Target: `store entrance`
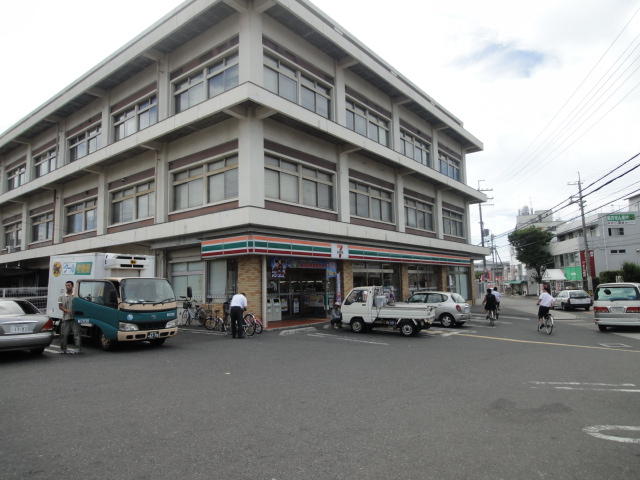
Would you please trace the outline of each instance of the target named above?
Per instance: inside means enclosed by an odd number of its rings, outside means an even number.
[[[278,287],[283,320],[288,319],[306,317],[324,317],[325,311],[326,275],[325,270],[315,269],[302,269],[292,268],[287,270],[286,279],[278,279]]]

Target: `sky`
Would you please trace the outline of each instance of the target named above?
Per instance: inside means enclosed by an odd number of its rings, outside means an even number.
[[[514,227],[518,210],[527,205],[536,210],[549,209],[577,192],[578,174],[586,186],[640,151],[640,0],[540,0],[536,2],[515,2],[511,0],[453,0],[446,2],[431,0],[313,0],[316,5],[378,55],[465,123],[464,127],[484,143],[484,151],[467,155],[467,183],[475,188],[493,189],[487,193],[491,198],[482,208],[485,227],[496,236],[495,243],[502,261],[509,258],[506,235]],[[0,130],[2,133],[182,2],[166,0],[113,0],[109,2],[21,0],[0,5],[0,48],[4,74],[0,76]],[[640,187],[640,168],[585,198],[587,210],[599,208],[612,211],[623,207],[626,194]],[[472,243],[480,244],[478,206],[471,206]],[[554,217],[569,220],[579,213],[576,203],[558,212]]]

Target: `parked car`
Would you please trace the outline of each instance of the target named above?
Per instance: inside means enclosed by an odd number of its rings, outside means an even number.
[[[34,354],[42,354],[53,338],[53,322],[47,315],[42,315],[36,307],[28,301],[21,299],[0,299],[0,351],[17,350],[27,350]]]
[[[594,308],[594,320],[600,331],[606,331],[608,326],[640,326],[640,283],[623,282],[625,283],[608,283],[598,285],[595,291]]]
[[[555,296],[553,305],[554,309],[567,310],[578,308],[584,308],[587,312],[593,304],[593,299],[585,290],[562,290]]]
[[[436,307],[435,316],[435,320],[439,321],[443,327],[448,328],[463,324],[471,318],[470,307],[463,297],[456,293],[433,291],[424,291],[420,290],[413,293],[407,302],[414,303],[425,303],[430,304]]]

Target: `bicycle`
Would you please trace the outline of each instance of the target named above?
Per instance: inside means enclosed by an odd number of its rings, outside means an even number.
[[[215,310],[213,315],[208,317],[205,322],[205,327],[209,330],[214,330],[222,332],[226,332],[227,330],[226,322],[219,316],[219,310]]]
[[[181,317],[181,326],[190,326],[193,320],[197,320],[200,325],[204,327],[206,320],[206,314],[200,305],[194,303],[191,298],[183,297],[179,297],[184,300],[183,303],[183,311]]]
[[[248,313],[244,315],[243,320],[246,326],[247,325],[253,325],[254,330],[256,334],[261,334],[263,330],[263,325],[261,321],[261,320],[256,317],[252,313]]]
[[[544,315],[542,324],[538,324],[538,332],[542,332],[544,330],[550,336],[552,332],[554,327],[554,321],[553,316],[549,313],[548,313]]]
[[[495,326],[495,322],[497,318],[497,313],[495,309],[490,309],[492,310],[489,310],[488,314],[490,326]]]
[[[497,303],[495,311],[495,316],[496,322],[499,318],[500,312],[500,303]]]

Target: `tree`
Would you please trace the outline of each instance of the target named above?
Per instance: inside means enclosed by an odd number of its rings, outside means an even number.
[[[640,282],[640,265],[633,263],[629,262],[625,262],[622,267],[624,281],[631,282]]]
[[[508,237],[509,241],[516,251],[516,258],[521,262],[529,269],[534,270],[532,277],[537,283],[542,283],[542,277],[548,265],[553,265],[553,258],[548,250],[548,245],[554,235],[551,232],[532,226],[525,229],[513,231]]]

